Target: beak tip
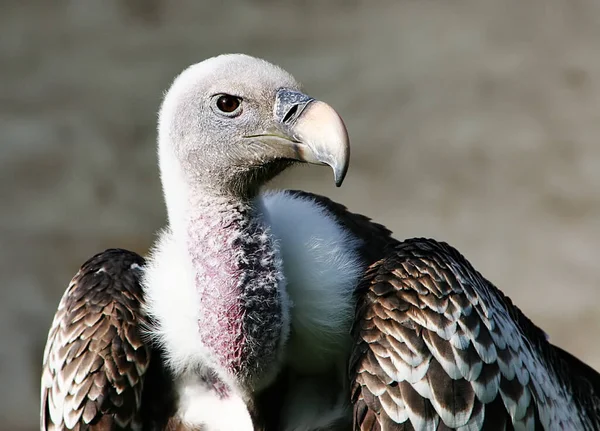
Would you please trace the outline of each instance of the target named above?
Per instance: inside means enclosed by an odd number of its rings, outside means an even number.
[[[334,179],[336,187],[340,187],[342,184],[345,178],[347,172],[348,166],[344,166],[343,168],[334,168]]]

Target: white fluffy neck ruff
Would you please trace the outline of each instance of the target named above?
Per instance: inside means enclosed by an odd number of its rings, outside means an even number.
[[[300,198],[285,190],[263,194],[262,199],[272,232],[279,242],[291,306],[291,333],[285,352],[285,364],[291,376],[289,392],[280,395],[284,399],[282,415],[282,431],[329,429],[335,424],[351,422],[350,394],[347,382],[346,363],[352,343],[350,332],[355,310],[355,289],[365,269],[365,263],[360,256],[359,249],[361,242],[338,224],[332,214],[309,198]]]
[[[282,279],[278,287],[284,311],[285,335],[291,330],[279,366],[274,366],[272,375],[263,382],[268,383],[282,366],[286,366],[299,375],[317,375],[337,370],[340,393],[346,393],[345,372],[341,368],[351,345],[350,332],[355,306],[354,291],[364,268],[358,252],[360,242],[341,227],[327,211],[309,199],[301,199],[284,191],[267,193],[259,197],[256,206],[277,245],[282,260],[285,285]],[[237,383],[214,358],[214,354],[200,340],[198,328],[201,293],[195,286],[196,270],[189,256],[188,250],[168,228],[161,235],[149,260],[145,280],[148,313],[159,323],[153,336],[165,347],[168,364],[180,381],[194,381],[198,369],[214,370],[234,392],[232,396],[247,399],[253,395]],[[296,388],[291,388],[289,394],[282,394],[285,400],[286,429],[312,429],[349,414],[343,397],[328,407],[329,415],[323,416],[323,407],[331,403],[330,394],[315,386],[311,391],[318,398],[308,406],[305,401],[292,395]],[[183,385],[181,395],[186,401],[181,414],[192,420],[196,400],[205,404],[207,397],[219,405],[226,406],[205,383]]]
[[[350,346],[350,329],[354,318],[355,306],[354,291],[365,268],[358,251],[361,241],[340,226],[327,210],[308,198],[300,198],[286,191],[265,192],[261,197],[272,232],[278,240],[283,261],[287,292],[290,300],[292,333],[286,348],[286,362],[297,371],[308,374],[322,372],[339,361],[340,357],[346,354]]]
[[[168,363],[175,374],[201,367],[209,367],[219,371],[227,383],[234,387],[243,386],[245,391],[252,391],[269,383],[278,372],[289,331],[289,311],[279,250],[264,220],[260,204],[205,190],[186,181],[180,166],[168,146],[162,144],[159,148],[161,174],[169,218],[169,228],[162,233],[149,260],[145,283],[148,302],[148,312],[156,321],[155,337],[165,350]]]

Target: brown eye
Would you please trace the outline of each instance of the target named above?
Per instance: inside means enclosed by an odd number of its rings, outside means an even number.
[[[232,113],[237,110],[241,102],[240,98],[234,96],[228,95],[222,95],[217,98],[216,105],[219,110],[225,113]]]

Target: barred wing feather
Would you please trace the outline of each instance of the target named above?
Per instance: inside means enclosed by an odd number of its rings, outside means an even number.
[[[356,430],[429,430],[448,429],[467,430],[552,429],[587,430],[598,429],[599,425],[591,411],[598,406],[597,394],[588,380],[571,378],[569,373],[577,374],[578,370],[567,371],[568,364],[559,351],[547,342],[546,335],[522,314],[504,295],[485,279],[453,247],[430,240],[416,239],[399,244],[384,258],[370,267],[359,290],[360,295],[356,321],[353,333],[356,343],[350,363],[350,373],[353,383],[354,422]]]

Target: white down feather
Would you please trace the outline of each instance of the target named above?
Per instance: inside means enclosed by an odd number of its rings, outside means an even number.
[[[266,218],[271,227],[272,233],[279,243],[291,306],[291,334],[286,350],[286,361],[295,370],[301,373],[313,374],[325,371],[339,361],[341,355],[347,354],[350,343],[350,330],[355,310],[354,290],[364,269],[358,254],[359,240],[343,229],[324,209],[311,199],[294,196],[286,191],[266,192],[262,197]]]

